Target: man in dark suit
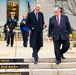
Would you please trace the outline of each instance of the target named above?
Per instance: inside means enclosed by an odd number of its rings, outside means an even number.
[[[56,64],[62,63],[61,62],[61,58],[65,59],[64,55],[63,55],[68,49],[70,45],[69,40],[69,38],[72,38],[72,32],[70,24],[67,16],[63,14],[60,13],[60,9],[61,8],[57,7],[54,9],[54,13],[55,15],[49,19],[49,26],[48,35],[50,40],[54,39],[53,40],[54,44],[54,48],[56,59]],[[61,46],[62,43],[62,48],[60,48]]]
[[[43,44],[43,33],[42,32],[44,24],[44,17],[42,12],[40,12],[40,10],[41,6],[38,4],[37,3],[34,9],[34,11],[28,13],[27,18],[26,24],[28,25],[31,31],[30,36],[30,47],[34,48],[33,49],[32,57],[34,57],[35,61],[34,63],[37,64],[38,62],[38,53],[40,49],[41,46],[42,48]]]
[[[15,28],[17,25],[17,19],[15,17],[15,12],[11,12],[11,17],[8,17],[6,25],[7,25],[7,45],[5,46],[9,46],[10,42],[11,39],[11,47],[13,47],[14,41]]]

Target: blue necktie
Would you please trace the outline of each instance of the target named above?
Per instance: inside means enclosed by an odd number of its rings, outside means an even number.
[[[38,22],[38,14],[36,12],[36,18]]]

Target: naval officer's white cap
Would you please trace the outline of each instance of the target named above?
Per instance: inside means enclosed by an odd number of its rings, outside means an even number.
[[[15,12],[11,12],[11,15],[15,15]]]

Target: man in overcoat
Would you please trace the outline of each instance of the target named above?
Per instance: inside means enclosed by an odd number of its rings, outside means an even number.
[[[26,22],[30,29],[31,30],[30,35],[30,47],[34,48],[33,49],[32,58],[33,56],[35,60],[34,63],[37,64],[38,62],[38,57],[39,59],[38,54],[38,53],[40,49],[43,45],[43,30],[42,32],[44,25],[44,17],[42,12],[40,12],[40,10],[41,6],[38,4],[36,4],[34,10],[33,11],[28,13],[27,17],[27,21]]]

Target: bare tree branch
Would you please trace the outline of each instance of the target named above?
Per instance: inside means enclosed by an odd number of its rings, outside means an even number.
[[[67,0],[66,4],[66,8],[71,12],[73,16],[76,16],[76,0]]]

